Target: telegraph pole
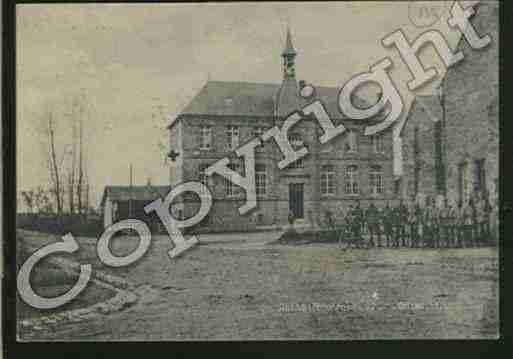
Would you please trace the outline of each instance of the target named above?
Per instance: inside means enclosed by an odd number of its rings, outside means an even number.
[[[133,182],[133,167],[131,163],[130,166],[130,178],[129,197],[129,209],[128,218],[131,218],[132,216],[132,200]]]

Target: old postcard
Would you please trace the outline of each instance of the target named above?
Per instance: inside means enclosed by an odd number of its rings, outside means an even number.
[[[349,340],[404,339],[495,339],[499,337],[498,247],[499,242],[499,122],[498,1],[466,1],[362,2],[83,4],[19,4],[16,8],[17,225],[16,232],[17,337],[19,341]]]

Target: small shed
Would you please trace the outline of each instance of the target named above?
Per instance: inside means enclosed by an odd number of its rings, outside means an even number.
[[[156,214],[150,215],[146,214],[144,210],[144,206],[158,198],[164,199],[170,190],[171,186],[160,186],[146,185],[144,186],[106,186],[103,193],[100,205],[102,210],[103,224],[105,228],[120,220],[131,218],[134,219],[139,219],[144,221],[154,228],[159,228]]]

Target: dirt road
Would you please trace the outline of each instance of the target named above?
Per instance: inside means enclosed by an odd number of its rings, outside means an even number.
[[[492,248],[446,249],[359,249],[343,252],[334,245],[284,246],[265,244],[279,234],[268,232],[236,243],[237,235],[200,238],[201,244],[173,261],[166,255],[171,246],[166,236],[155,237],[147,254],[135,264],[125,268],[109,269],[97,261],[94,240],[83,238],[78,260],[82,263],[89,262],[96,268],[130,280],[137,285],[139,302],[126,310],[39,334],[38,340],[171,340],[208,339],[224,340],[244,339],[386,339],[409,338],[495,338],[498,334],[498,291],[497,250]],[[113,251],[119,255],[134,249],[137,242],[128,238],[120,238],[113,242]]]

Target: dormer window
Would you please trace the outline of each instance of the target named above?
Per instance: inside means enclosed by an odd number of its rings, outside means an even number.
[[[235,186],[232,181],[226,178],[224,180],[225,195],[228,197],[232,197],[236,195]],[[240,172],[240,167],[238,163],[230,163],[227,167],[236,172]]]
[[[381,134],[371,135],[371,139],[373,151],[375,153],[384,153],[384,144],[383,137]]]
[[[289,135],[289,141],[294,149],[296,149],[300,148],[304,146],[304,143],[299,132],[294,132]]]
[[[261,139],[262,136],[266,130],[264,127],[259,126],[254,128],[253,135],[256,139],[257,138]],[[264,148],[264,142],[262,141],[260,142],[262,143],[254,148],[258,151],[262,151]]]
[[[349,130],[347,133],[347,139],[346,148],[347,152],[357,152],[358,150],[357,135],[355,131],[353,130]]]
[[[304,163],[303,158],[300,158],[290,164],[287,168],[290,169],[303,169],[304,167]]]
[[[209,126],[201,126],[200,129],[200,149],[203,150],[209,150],[211,149],[212,135],[212,128]]]
[[[320,179],[321,195],[326,196],[335,194],[335,170],[333,165],[324,165],[321,169]]]

